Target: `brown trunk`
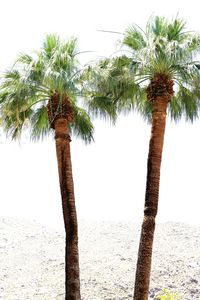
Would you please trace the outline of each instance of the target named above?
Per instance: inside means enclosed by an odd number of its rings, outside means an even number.
[[[169,98],[164,96],[157,96],[154,101],[153,104],[152,125],[150,142],[149,147],[149,151],[147,169],[147,175],[146,192],[145,201],[144,218],[141,231],[140,244],[138,254],[138,258],[136,272],[135,283],[134,296],[133,300],[147,300],[150,280],[151,265],[152,255],[153,241],[155,226],[155,220],[157,213],[158,202],[159,194],[160,170],[164,137],[165,128],[166,120],[166,114]]]
[[[66,236],[65,261],[65,287],[66,289],[65,300],[80,300],[80,289],[79,266],[78,243],[78,229],[75,202],[73,181],[72,172],[70,149],[70,137],[68,134],[68,123],[67,119],[63,118],[59,118],[55,120],[54,129],[55,127],[55,133],[56,149],[58,165],[59,177],[62,202],[63,213]]]

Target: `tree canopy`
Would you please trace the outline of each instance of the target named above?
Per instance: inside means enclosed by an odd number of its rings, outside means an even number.
[[[2,79],[0,99],[1,115],[2,122],[5,130],[12,138],[16,138],[20,136],[24,128],[30,128],[30,135],[33,140],[42,138],[51,132],[51,125],[48,118],[47,106],[50,101],[55,92],[59,95],[60,103],[57,110],[62,110],[62,100],[64,96],[68,98],[73,111],[73,122],[70,122],[69,127],[70,132],[75,135],[82,138],[85,142],[89,142],[93,140],[93,126],[88,113],[81,105],[80,96],[82,96],[81,89],[81,78],[82,70],[78,59],[77,38],[71,38],[66,41],[61,41],[57,35],[47,35],[40,50],[35,52],[31,55],[27,54],[20,54],[16,60],[12,68],[4,73]]]
[[[173,96],[168,106],[169,115],[172,119],[177,120],[183,116],[188,120],[193,121],[194,118],[198,117],[200,93],[200,63],[198,60],[198,56],[200,48],[200,34],[186,30],[186,25],[183,20],[176,18],[170,21],[162,17],[155,16],[150,18],[144,30],[135,24],[129,26],[123,35],[122,46],[120,50],[121,54],[99,62],[93,69],[98,80],[93,80],[91,85],[97,93],[91,92],[91,106],[94,110],[93,101],[97,95],[101,99],[109,101],[114,104],[119,112],[126,112],[134,109],[140,112],[144,118],[150,120],[152,113],[152,103],[148,89],[151,82],[165,78],[172,81],[173,87]],[[98,110],[96,106],[97,114]]]

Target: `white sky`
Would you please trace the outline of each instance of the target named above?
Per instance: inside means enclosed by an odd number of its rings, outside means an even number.
[[[131,1],[127,0],[121,1],[106,0],[62,1],[5,0],[0,2],[0,22],[1,36],[0,59],[0,71],[11,65],[17,54],[21,52],[29,52],[40,47],[42,41],[46,33],[56,32],[66,38],[72,35],[79,37],[80,50],[89,50],[97,52],[82,55],[82,60],[86,62],[100,56],[110,55],[114,50],[119,35],[97,32],[98,29],[107,30],[122,31],[133,22],[143,27],[151,14],[174,17],[177,13],[187,21],[188,29],[195,30],[200,30],[198,1],[192,0],[187,2],[179,0],[157,1]],[[95,121],[95,144],[86,147],[81,141],[73,139],[71,147],[78,218],[87,218],[142,221],[146,179],[146,165],[150,132],[150,126],[146,125],[140,117],[134,114],[128,116],[119,118],[118,124],[114,127],[99,120]],[[31,143],[27,140],[23,141],[20,146],[16,143],[8,141],[1,135],[0,140],[0,180],[1,184],[0,193],[0,215],[6,215],[34,219],[42,223],[55,226],[62,224],[62,215],[57,170],[57,164],[53,139],[48,139],[43,142],[35,144]],[[200,225],[199,211],[200,207],[200,191],[199,186],[200,160],[199,121],[191,125],[183,121],[177,124],[167,123],[161,174],[160,197],[158,217],[158,222],[171,221],[180,221]]]

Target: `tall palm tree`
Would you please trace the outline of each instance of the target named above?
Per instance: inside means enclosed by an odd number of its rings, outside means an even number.
[[[70,300],[80,300],[79,256],[78,251],[78,230],[73,181],[70,148],[71,134],[80,137],[87,143],[93,141],[93,126],[86,110],[80,106],[80,100],[82,80],[79,61],[77,59],[77,41],[74,37],[66,41],[61,41],[57,35],[48,35],[45,40],[40,50],[32,55],[22,54],[18,57],[13,67],[4,74],[2,79],[0,101],[1,118],[5,131],[14,139],[20,137],[23,130],[30,129],[30,135],[33,140],[43,138],[52,132],[55,132],[55,139],[62,204],[64,223],[66,235],[65,260],[65,299]]]
[[[134,295],[134,300],[147,300],[149,287],[155,222],[158,206],[159,194],[160,172],[167,112],[173,120],[177,120],[183,116],[192,121],[198,116],[200,93],[200,77],[199,75],[200,63],[194,60],[200,49],[200,36],[192,32],[185,31],[185,22],[177,18],[171,21],[161,17],[152,17],[147,24],[145,31],[135,25],[129,27],[124,34],[123,43],[127,55],[105,60],[99,64],[95,72],[99,76],[99,80],[93,82],[93,86],[99,96],[105,96],[116,106],[118,111],[128,111],[132,109],[139,111],[147,119],[151,122],[151,134],[147,166],[147,174],[144,217],[141,232],[140,242],[136,272]],[[93,107],[93,98],[92,98],[90,106],[97,111],[97,107]]]

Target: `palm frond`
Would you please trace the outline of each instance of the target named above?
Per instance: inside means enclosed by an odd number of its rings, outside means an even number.
[[[137,26],[135,25],[131,25],[133,26],[129,26],[129,27],[125,32],[125,36],[123,42],[124,44],[128,46],[134,50],[140,50],[146,47],[147,45],[146,38],[143,31]]]
[[[122,111],[125,102],[129,103],[129,105],[133,106],[133,100],[135,97],[137,89],[134,79],[131,75],[132,61],[131,59],[125,56],[121,56],[113,59],[111,61],[103,60],[93,67],[91,66],[87,69],[85,75],[88,81],[88,86],[82,88],[86,88],[87,99],[86,104],[89,109],[90,113],[96,117],[99,116],[105,119],[109,119],[110,121],[115,123],[117,116],[117,112]]]
[[[3,108],[4,110],[4,114],[1,114],[1,116],[2,126],[7,135],[7,136],[12,137],[10,138],[14,140],[16,139],[20,139],[21,136],[24,129],[27,129],[28,121],[30,119],[32,112],[32,110],[30,109],[25,111],[21,111],[21,112],[17,109],[14,110],[16,111],[10,110],[11,109],[7,106]]]
[[[167,35],[168,41],[173,41],[182,42],[187,35],[183,30],[185,29],[186,22],[184,20],[175,18],[172,22],[168,24],[167,29]]]
[[[108,97],[100,95],[98,96],[97,94],[92,97],[93,98],[87,100],[87,106],[91,115],[96,118],[99,117],[103,119],[107,120],[107,119],[114,123],[115,123],[117,116],[116,108],[115,107],[112,102],[112,100]]]
[[[93,134],[94,130],[93,125],[87,112],[82,108],[80,108],[76,107],[76,109],[74,112],[74,122],[70,124],[70,130],[72,134],[82,139],[86,144],[91,142],[95,139],[93,139]]]
[[[167,33],[167,22],[165,18],[164,17],[156,16],[150,19],[148,23],[149,28],[149,32],[152,32],[153,36],[158,38],[165,37],[166,37]]]
[[[197,117],[198,119],[199,107],[199,98],[195,93],[195,92],[182,86],[174,98],[169,105],[170,117],[176,121],[182,117],[183,115],[187,121],[191,121],[192,123]]]
[[[51,59],[54,54],[54,51],[58,48],[60,44],[60,40],[58,36],[59,35],[53,34],[49,35],[47,35],[43,43],[42,51],[43,53],[47,58],[47,59]]]
[[[32,56],[28,54],[24,53],[21,53],[18,57],[15,62],[15,64],[17,64],[28,65],[26,66],[33,64],[34,62],[34,60]]]
[[[50,134],[51,132],[50,126],[48,118],[47,110],[46,106],[43,105],[35,110],[32,115],[30,119],[31,135],[31,139],[35,141],[41,139],[42,139]]]

